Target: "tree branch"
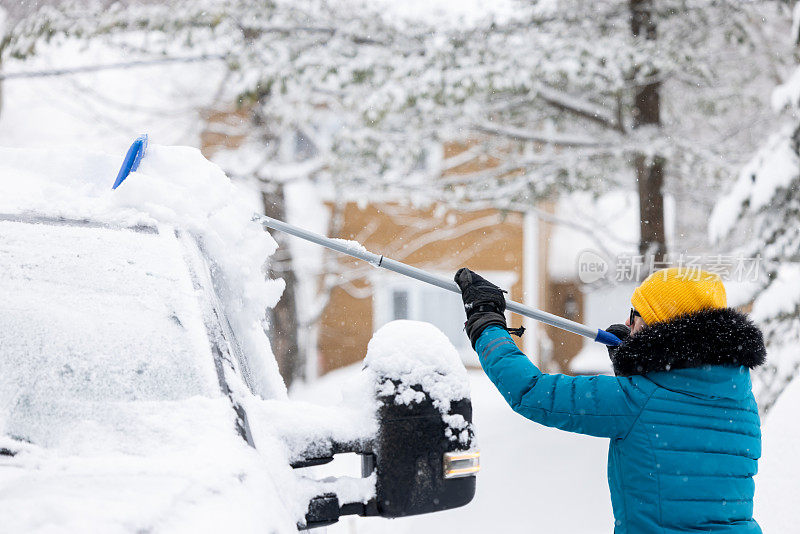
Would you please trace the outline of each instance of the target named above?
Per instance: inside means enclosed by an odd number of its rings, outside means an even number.
[[[215,54],[204,54],[199,56],[179,57],[170,57],[155,59],[130,61],[96,65],[88,65],[84,66],[67,68],[25,72],[0,73],[0,80],[27,78],[35,78],[94,72],[116,69],[123,69],[169,63],[189,63],[213,60],[225,60],[227,56]]]
[[[624,128],[615,115],[604,108],[589,101],[581,99],[557,90],[553,88],[542,85],[537,88],[537,94],[547,103],[561,110],[567,111],[581,117],[585,118],[610,129],[624,133]]]
[[[473,126],[473,129],[478,132],[510,138],[519,141],[529,141],[552,145],[567,148],[590,147],[611,147],[611,143],[605,142],[575,134],[570,134],[548,133],[521,129],[513,126],[506,126],[489,124],[484,124]]]

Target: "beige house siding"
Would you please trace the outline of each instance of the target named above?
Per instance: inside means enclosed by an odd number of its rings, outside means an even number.
[[[434,213],[435,208],[423,209],[406,208],[396,205],[358,207],[353,203],[344,206],[343,218],[344,223],[337,237],[357,240],[370,250],[423,269],[449,273],[453,273],[463,265],[478,271],[508,271],[516,274],[517,283],[509,289],[511,299],[522,300],[522,272],[523,248],[522,215],[514,213],[505,215],[493,210],[465,213]],[[368,342],[373,332],[373,296],[355,296],[351,292],[338,288],[333,290],[329,303],[321,319],[318,342],[320,374],[364,358]],[[353,282],[356,289],[369,288],[369,281],[365,278]],[[357,267],[357,261],[341,257],[338,261]],[[513,315],[511,324],[518,327],[522,319]]]
[[[200,112],[205,127],[200,135],[200,147],[204,156],[209,158],[220,150],[235,150],[243,144],[252,130],[251,115],[250,108],[241,108],[234,110],[225,110],[207,109]]]
[[[572,281],[561,282],[557,281],[549,281],[548,285],[546,310],[550,312],[583,324],[584,297],[579,283]],[[545,326],[544,330],[553,344],[553,362],[558,370],[568,371],[570,362],[583,347],[586,340],[582,337],[551,326]]]

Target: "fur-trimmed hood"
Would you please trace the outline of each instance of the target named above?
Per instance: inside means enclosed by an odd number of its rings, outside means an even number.
[[[753,368],[765,362],[766,352],[761,331],[746,315],[731,308],[705,310],[681,316],[665,322],[657,323],[644,329],[624,340],[611,355],[615,375],[622,376],[643,375],[653,372],[700,367],[707,365],[732,365]]]

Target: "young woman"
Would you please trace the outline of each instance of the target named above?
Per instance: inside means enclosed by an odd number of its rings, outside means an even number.
[[[615,534],[708,532],[713,533],[761,533],[753,515],[754,481],[761,448],[759,412],[752,393],[749,370],[763,363],[766,353],[761,332],[744,314],[727,307],[725,289],[719,277],[702,271],[672,268],[653,273],[634,291],[631,301],[633,306],[627,325],[632,333],[611,353],[615,376],[572,376],[542,373],[515,345],[506,328],[503,291],[470,270],[461,268],[455,275],[467,313],[466,331],[486,373],[514,411],[540,424],[582,434],[609,438],[608,477],[615,520]],[[628,331],[616,324],[613,333]]]

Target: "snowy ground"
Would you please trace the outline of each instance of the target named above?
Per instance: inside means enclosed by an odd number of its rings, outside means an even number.
[[[522,418],[511,410],[482,371],[469,371],[476,430],[481,451],[481,471],[478,477],[476,498],[466,507],[439,513],[393,520],[378,518],[346,518],[327,529],[329,534],[414,533],[434,532],[441,533],[529,532],[583,534],[608,533],[614,529],[606,477],[607,440],[582,436],[546,428]],[[313,384],[295,389],[290,393],[293,398],[329,404],[337,402],[340,389],[360,369],[357,364],[330,374]],[[339,463],[334,469],[356,468]]]
[[[797,504],[800,497],[800,421],[797,414],[800,407],[800,379],[795,379],[783,392],[762,425],[762,458],[759,462],[759,473],[756,478],[755,517],[766,533],[796,532],[798,528],[798,519]]]

